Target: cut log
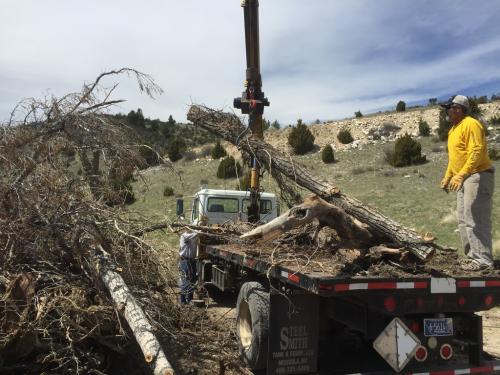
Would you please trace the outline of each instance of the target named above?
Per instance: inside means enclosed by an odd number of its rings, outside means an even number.
[[[356,246],[363,247],[372,243],[374,237],[370,232],[367,226],[344,212],[345,211],[325,201],[317,196],[313,196],[307,197],[303,203],[294,207],[273,220],[250,231],[239,237],[242,239],[255,239],[259,241],[269,241],[290,230],[299,226],[304,226],[312,221],[317,220],[321,226],[328,226],[334,229],[342,240],[347,240]]]
[[[108,290],[117,308],[128,324],[132,332],[144,355],[145,361],[150,365],[153,370],[154,375],[173,375],[174,371],[163,351],[159,342],[153,332],[153,329],[142,309],[132,294],[121,276],[115,272],[107,252],[103,249],[101,245],[94,245],[96,270],[102,281]]]
[[[342,193],[339,188],[310,174],[305,168],[293,161],[290,157],[279,151],[264,141],[245,136],[246,129],[238,117],[232,114],[216,111],[203,106],[192,105],[187,116],[188,120],[201,127],[223,138],[248,153],[255,156],[262,167],[266,168],[273,175],[278,171],[293,181],[298,185],[308,190],[344,211],[358,220],[368,225],[370,232],[400,247],[406,247],[418,258],[425,261],[431,257],[437,247],[431,242],[427,242],[416,232],[394,221],[359,201]]]

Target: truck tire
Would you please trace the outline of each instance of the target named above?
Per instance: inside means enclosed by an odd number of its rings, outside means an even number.
[[[244,360],[249,367],[254,370],[266,368],[267,364],[268,335],[269,329],[269,293],[259,282],[246,282],[242,286],[239,292],[236,309],[237,314],[236,321],[236,332],[239,349]]]

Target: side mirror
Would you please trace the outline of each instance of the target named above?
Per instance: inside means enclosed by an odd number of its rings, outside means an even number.
[[[184,202],[183,198],[176,198],[176,215],[179,217],[184,215]]]

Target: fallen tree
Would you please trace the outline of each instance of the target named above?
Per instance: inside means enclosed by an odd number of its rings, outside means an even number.
[[[153,370],[154,375],[173,375],[174,371],[165,354],[154,332],[154,329],[144,313],[142,308],[132,294],[129,288],[114,266],[109,255],[100,244],[93,244],[95,268],[97,273],[109,292],[117,309],[122,313],[144,355],[146,363],[150,364]]]
[[[276,149],[264,141],[247,136],[247,129],[236,115],[214,110],[200,105],[192,105],[189,110],[187,118],[196,125],[201,127],[232,143],[245,152],[256,157],[261,167],[267,169],[272,176],[283,175],[300,186],[315,194],[327,202],[341,209],[347,214],[367,225],[370,232],[382,241],[389,242],[407,249],[420,260],[425,261],[431,258],[437,247],[433,242],[427,241],[414,231],[396,222],[361,202],[342,193],[339,188],[314,176],[302,166],[294,162],[291,157]]]

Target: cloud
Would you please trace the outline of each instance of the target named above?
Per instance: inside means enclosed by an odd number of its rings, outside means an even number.
[[[400,98],[408,102],[446,95],[465,89],[475,95],[474,87],[494,89],[499,77],[500,39],[500,4],[497,0],[435,1],[422,0],[411,2],[387,0],[371,1],[367,0],[306,2],[297,0],[260,0],[261,66],[264,90],[271,103],[264,116],[287,124],[300,117],[307,121],[351,116],[358,109],[364,113],[395,105]],[[139,94],[133,81],[121,80],[117,95],[129,100],[116,110],[124,112],[140,107],[148,117],[166,119],[170,113],[182,122],[190,102],[200,102],[214,107],[231,109],[233,98],[241,94],[246,67],[242,9],[236,0],[219,0],[209,4],[200,0],[152,0],[139,4],[130,0],[86,1],[18,0],[3,5],[4,20],[0,26],[0,120],[6,118],[17,101],[23,97],[40,96],[49,90],[56,95],[78,90],[83,82],[92,80],[103,71],[126,66],[151,74],[166,92],[154,101]]]

